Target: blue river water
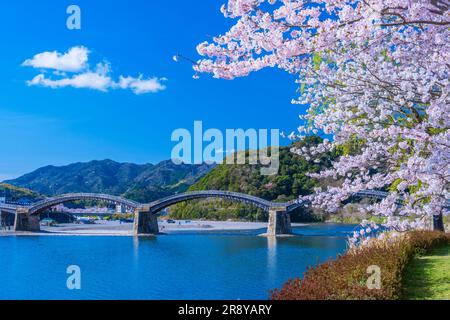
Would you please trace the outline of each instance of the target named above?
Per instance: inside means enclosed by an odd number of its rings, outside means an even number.
[[[350,225],[317,224],[293,229],[296,237],[271,239],[256,236],[265,230],[240,232],[214,233],[189,233],[164,235],[153,238],[64,236],[0,237],[0,299],[186,299],[268,299],[270,290],[279,287],[288,279],[301,276],[307,267],[334,257],[346,250],[346,237],[354,227]],[[81,290],[68,290],[66,283],[69,276],[66,271],[69,265],[79,266],[81,271]]]

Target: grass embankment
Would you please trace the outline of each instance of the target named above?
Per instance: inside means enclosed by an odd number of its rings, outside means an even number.
[[[431,251],[430,253],[423,256],[415,257],[409,264],[406,269],[403,282],[403,299],[422,300],[426,299],[441,300],[450,300],[450,245],[446,244]]]
[[[448,247],[450,243],[450,235],[441,232],[425,231],[416,231],[396,237],[389,236],[382,240],[373,240],[369,245],[352,249],[338,258],[308,269],[305,273],[303,279],[296,279],[288,281],[282,288],[272,293],[272,299],[279,300],[340,300],[344,299],[355,300],[391,300],[403,298],[404,288],[404,279],[409,279],[406,271],[411,261],[419,255],[430,253],[444,246]],[[441,257],[436,257],[433,264],[419,264],[416,268],[417,274],[410,277],[412,285],[418,285],[418,279],[428,280],[428,273],[433,274],[430,288],[437,294],[446,288],[441,284],[436,283],[448,274],[448,261]],[[373,266],[379,268],[380,288],[369,288],[367,280],[373,280]],[[429,294],[432,299],[433,294],[424,290],[424,294]],[[417,268],[424,268],[418,271]]]

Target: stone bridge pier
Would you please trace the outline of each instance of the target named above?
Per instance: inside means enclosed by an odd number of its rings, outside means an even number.
[[[158,224],[157,215],[149,208],[139,208],[135,210],[134,221],[134,235],[138,236],[143,235],[154,235],[159,234],[159,228]]]
[[[266,236],[275,236],[292,235],[292,228],[291,223],[290,216],[285,209],[271,208],[269,211],[269,218],[267,231]]]
[[[14,226],[14,231],[20,231],[39,232],[40,230],[40,218],[38,214],[34,215],[30,214],[29,210],[25,208],[18,208],[16,211]]]
[[[9,230],[14,224],[15,214],[10,212],[4,211],[0,209],[0,230],[4,229]]]
[[[15,215],[12,213],[4,211],[0,209],[0,229],[9,229],[10,227],[10,226],[14,225],[14,223]]]

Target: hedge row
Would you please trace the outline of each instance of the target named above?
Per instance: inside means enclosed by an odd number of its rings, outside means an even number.
[[[388,237],[383,240],[374,240],[371,245],[351,250],[334,260],[321,264],[314,268],[308,268],[304,275],[303,280],[299,279],[290,280],[280,289],[274,290],[271,294],[273,300],[340,300],[344,299],[387,300],[398,299],[401,295],[402,275],[407,264],[415,255],[422,254],[437,246],[450,242],[450,235],[439,232],[429,231],[414,231],[405,235],[396,237]],[[371,274],[367,272],[368,266],[379,266],[381,273],[381,289],[368,289],[367,281]]]

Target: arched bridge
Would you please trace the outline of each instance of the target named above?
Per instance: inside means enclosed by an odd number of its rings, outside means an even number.
[[[296,209],[307,204],[303,201],[297,200],[286,202],[273,202],[249,195],[235,192],[213,190],[190,192],[170,196],[147,204],[141,204],[137,202],[120,197],[105,194],[75,193],[52,197],[41,201],[29,206],[24,206],[5,204],[0,203],[0,211],[11,213],[15,213],[15,231],[40,231],[40,225],[39,214],[54,206],[68,202],[84,200],[96,200],[105,201],[116,204],[120,204],[135,211],[134,233],[138,235],[143,234],[155,234],[159,231],[157,219],[157,213],[170,206],[182,202],[197,199],[213,198],[228,199],[234,201],[251,204],[269,213],[268,235],[272,235],[287,234],[291,233],[290,213]],[[354,194],[358,197],[366,197],[380,199],[387,197],[389,193],[380,191],[365,190]]]
[[[134,210],[140,207],[142,205],[137,202],[120,197],[103,194],[81,193],[72,193],[45,199],[32,205],[29,209],[29,213],[32,215],[36,215],[57,205],[69,202],[78,201],[94,200],[99,201],[105,201],[110,203],[119,204],[123,205]]]
[[[217,198],[231,200],[244,203],[251,204],[263,210],[268,212],[271,208],[278,205],[277,204],[270,201],[265,200],[261,198],[245,194],[234,192],[223,191],[213,190],[208,191],[202,191],[188,192],[167,197],[153,202],[148,205],[151,209],[154,214],[170,206],[181,202],[198,199],[213,198]],[[285,203],[280,203],[279,205],[285,207]]]
[[[116,204],[121,204],[128,208],[135,210],[139,208],[151,208],[154,214],[170,206],[181,202],[198,199],[213,198],[229,199],[230,200],[251,204],[267,212],[272,208],[282,209],[289,213],[300,207],[305,205],[305,202],[300,200],[294,200],[287,202],[275,202],[266,200],[258,197],[236,192],[213,190],[201,191],[189,192],[173,195],[153,202],[148,204],[142,204],[131,200],[116,196],[106,194],[86,193],[73,193],[47,198],[30,206],[25,206],[0,203],[0,210],[7,212],[14,212],[21,207],[27,209],[31,215],[36,215],[57,205],[67,203],[67,202],[89,200],[104,201]],[[380,199],[385,198],[389,193],[381,191],[364,190],[356,194],[356,196]]]
[[[387,197],[390,194],[387,192],[375,190],[363,190],[361,191],[356,193],[351,197],[362,198],[370,198],[374,199],[381,200]],[[285,207],[286,212],[290,213],[300,207],[305,206],[306,203],[307,205],[307,201],[299,200],[293,200],[283,204]],[[399,205],[401,205],[401,201],[399,201]]]

